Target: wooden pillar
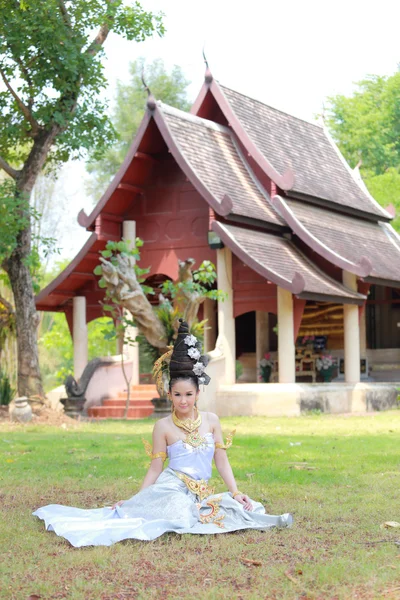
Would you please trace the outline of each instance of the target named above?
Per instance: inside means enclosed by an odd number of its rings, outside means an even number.
[[[258,368],[259,363],[266,353],[268,353],[270,348],[269,343],[269,317],[268,312],[260,311],[256,311],[256,363]]]
[[[140,381],[139,348],[139,343],[135,343],[132,345],[127,345],[123,348],[125,353],[132,362],[132,385],[138,385]],[[129,242],[129,248],[131,249],[135,247],[136,235],[136,221],[123,221],[123,239],[127,242]],[[128,327],[126,333],[131,339],[135,339],[138,334],[138,329],[135,327]],[[131,315],[127,310],[126,314],[127,318],[133,319]]]
[[[79,380],[88,362],[88,337],[86,315],[86,298],[83,296],[78,296],[73,298],[73,346],[74,368],[74,376],[77,381]]]
[[[222,346],[225,359],[225,385],[233,385],[236,380],[236,349],[235,322],[233,304],[232,275],[232,255],[229,248],[225,247],[217,250],[217,281],[218,289],[226,293],[228,297],[223,301],[218,301],[218,321],[219,341]]]
[[[204,352],[206,353],[214,350],[216,342],[216,328],[217,314],[215,308],[215,300],[207,298],[204,302],[204,319],[207,319],[207,322],[205,326],[204,337]]]
[[[345,371],[345,381],[348,383],[356,383],[360,381],[360,337],[359,314],[359,310],[357,305],[344,304],[343,308],[344,312],[344,349]],[[353,291],[357,291],[357,278],[355,274],[343,270],[343,284]]]
[[[296,374],[295,367],[295,353],[294,330],[293,297],[291,292],[277,286],[277,293],[278,319],[278,352],[279,374],[279,383],[295,383],[295,378]]]
[[[360,311],[359,320],[360,318],[360,356],[365,358],[367,353],[367,343],[366,310],[366,303]]]

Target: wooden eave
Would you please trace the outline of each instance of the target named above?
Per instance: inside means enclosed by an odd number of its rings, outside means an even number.
[[[278,271],[273,269],[266,263],[262,264],[253,257],[251,253],[245,250],[237,241],[234,235],[232,235],[222,222],[216,221],[212,221],[212,229],[221,239],[226,246],[245,264],[264,278],[280,287],[289,291],[300,299],[347,304],[363,305],[366,299],[365,295],[354,292],[331,278],[327,274],[322,271],[296,248],[295,245],[288,241],[297,252],[298,257],[306,264],[309,271],[311,270],[316,277],[321,279],[321,287],[328,282],[330,286],[328,289],[333,289],[339,293],[336,294],[328,293],[318,293],[308,290],[306,280],[302,273],[295,270],[293,278],[289,279],[281,275]]]
[[[341,268],[364,278],[368,276],[372,270],[372,266],[371,262],[367,257],[363,257],[359,263],[355,263],[350,261],[333,250],[319,240],[300,222],[281,196],[277,195],[272,198],[272,202],[275,207],[288,224],[294,233],[313,250],[330,262]]]

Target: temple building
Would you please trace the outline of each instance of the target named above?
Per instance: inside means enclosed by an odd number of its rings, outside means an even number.
[[[176,279],[179,259],[195,258],[197,265],[208,258],[217,265],[218,288],[228,293],[225,303],[205,302],[203,315],[213,327],[206,332],[206,349],[216,361],[217,389],[235,385],[237,360],[243,364],[242,381],[255,384],[258,380],[258,365],[267,351],[271,354],[271,381],[282,384],[322,381],[315,364],[319,355],[330,354],[339,366],[334,378],[353,386],[370,373],[376,381],[386,380],[380,372],[400,367],[400,237],[391,226],[392,210],[385,210],[371,197],[356,171],[351,170],[325,128],[297,118],[220,85],[207,69],[204,84],[189,114],[149,98],[144,118],[122,166],[89,216],[81,210],[77,219],[92,235],[67,268],[36,297],[37,310],[64,312],[74,338],[75,374],[78,379],[87,361],[86,323],[101,316],[103,293],[93,272],[107,240],[142,238],[141,266],[151,266],[151,280]],[[134,379],[138,383],[137,364]]]

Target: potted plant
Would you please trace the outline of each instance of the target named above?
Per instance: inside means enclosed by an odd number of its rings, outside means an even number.
[[[259,381],[264,383],[268,383],[270,380],[271,375],[273,366],[271,359],[270,353],[266,353],[262,359],[260,360],[258,369],[259,371]]]
[[[336,367],[336,361],[331,355],[325,354],[327,355],[322,355],[316,359],[316,368],[317,370],[323,378],[324,382],[329,382],[332,378],[333,372]]]

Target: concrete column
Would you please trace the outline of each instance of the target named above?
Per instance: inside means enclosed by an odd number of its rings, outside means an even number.
[[[256,311],[256,359],[257,369],[261,359],[263,358],[265,354],[269,352],[269,319],[268,312],[260,311]]]
[[[215,300],[207,298],[204,302],[204,319],[207,319],[207,322],[205,326],[204,337],[204,353],[209,352],[215,349],[216,339],[216,334],[217,314],[215,308]]]
[[[279,373],[279,383],[295,383],[295,378],[296,374],[295,367],[295,353],[294,330],[293,297],[291,292],[277,286],[277,293],[278,317],[278,351]]]
[[[73,344],[74,366],[74,376],[77,381],[79,380],[88,362],[88,338],[86,314],[86,298],[82,296],[73,297]]]
[[[356,383],[360,381],[360,338],[359,315],[359,310],[357,305],[344,304],[343,308],[344,312],[344,349],[345,371],[345,381],[348,383]],[[357,291],[357,278],[355,274],[343,270],[343,284],[353,291]]]
[[[236,371],[235,367],[236,359],[236,349],[235,322],[233,306],[232,273],[232,255],[229,248],[217,249],[217,281],[218,289],[226,293],[228,297],[223,301],[218,301],[218,321],[219,341],[221,342],[225,359],[225,385],[233,385],[236,380]]]
[[[132,385],[138,385],[140,381],[139,372],[140,374],[139,355],[139,343],[134,343],[136,344],[124,346],[124,351],[132,362],[132,379],[131,381]],[[136,234],[136,221],[123,221],[123,239],[128,242],[131,249],[135,246]],[[129,327],[126,332],[129,337],[133,339],[137,337],[138,333],[138,329],[135,327]],[[126,316],[131,319],[131,314],[126,310]]]

